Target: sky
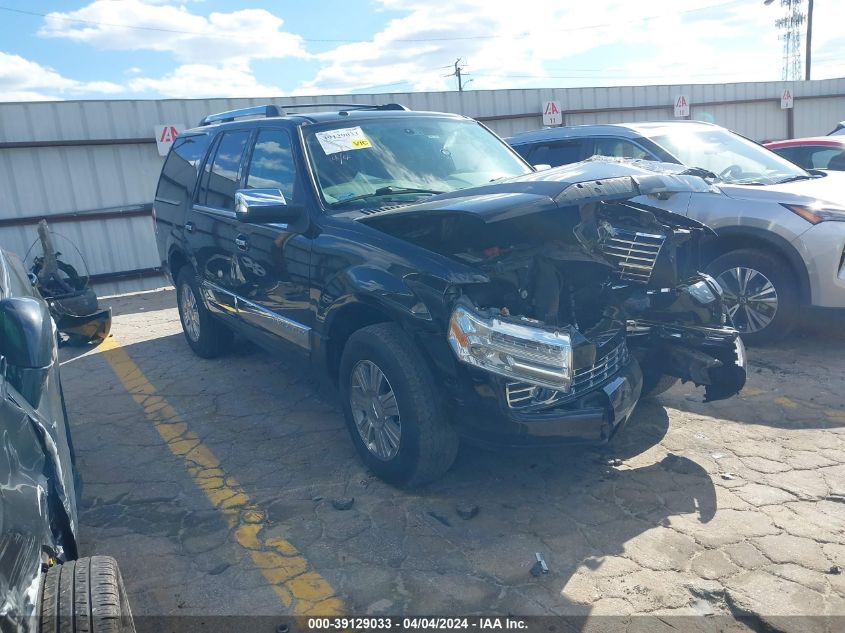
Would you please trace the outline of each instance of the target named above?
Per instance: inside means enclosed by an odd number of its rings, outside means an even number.
[[[782,47],[774,21],[784,13],[778,0],[766,7],[762,0],[452,0],[448,2],[399,0],[0,0],[0,101],[88,99],[146,99],[233,96],[247,97],[455,90],[454,64],[460,57],[466,90],[757,81],[782,79]],[[813,79],[845,77],[845,0],[815,0],[813,36]]]

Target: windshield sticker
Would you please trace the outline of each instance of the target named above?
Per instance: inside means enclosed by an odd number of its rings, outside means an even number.
[[[328,155],[346,151],[363,149],[372,147],[370,141],[359,126],[354,127],[320,132],[316,132],[315,135],[325,153]]]

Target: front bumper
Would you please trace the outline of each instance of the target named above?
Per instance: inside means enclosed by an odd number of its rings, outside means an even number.
[[[806,264],[810,285],[811,304],[816,307],[833,308],[845,308],[845,222],[828,222],[819,223],[809,229],[793,242]]]
[[[639,399],[642,386],[642,373],[638,363],[632,356],[621,370],[602,384],[574,400],[553,408],[530,412],[511,409],[505,399],[505,381],[480,370],[470,369],[462,392],[469,394],[459,400],[454,419],[457,429],[465,438],[479,443],[503,446],[525,446],[579,443],[603,444],[607,442],[629,418]]]

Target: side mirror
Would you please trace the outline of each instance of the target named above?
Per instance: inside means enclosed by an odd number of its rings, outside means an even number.
[[[533,166],[536,172],[537,171],[544,171],[548,170],[552,168],[552,166],[548,164],[535,164]]]
[[[235,192],[235,212],[241,221],[259,224],[286,224],[293,223],[303,217],[305,210],[302,205],[289,205],[280,189],[242,189]]]
[[[0,301],[0,355],[5,356],[6,365],[21,369],[42,369],[50,366],[56,357],[56,329],[45,301],[29,297],[12,297]]]

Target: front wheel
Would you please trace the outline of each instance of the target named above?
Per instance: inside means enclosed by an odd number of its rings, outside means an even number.
[[[723,290],[723,300],[734,325],[747,344],[762,344],[779,340],[793,328],[799,311],[799,295],[795,276],[784,261],[766,252],[750,249],[741,249],[721,255],[707,267],[707,272],[715,278]]]
[[[344,348],[339,370],[340,386],[345,417],[353,442],[366,465],[378,476],[389,483],[412,487],[432,481],[445,473],[454,461],[459,443],[456,433],[443,414],[433,378],[414,343],[397,324],[383,323],[363,328],[352,335]]]

